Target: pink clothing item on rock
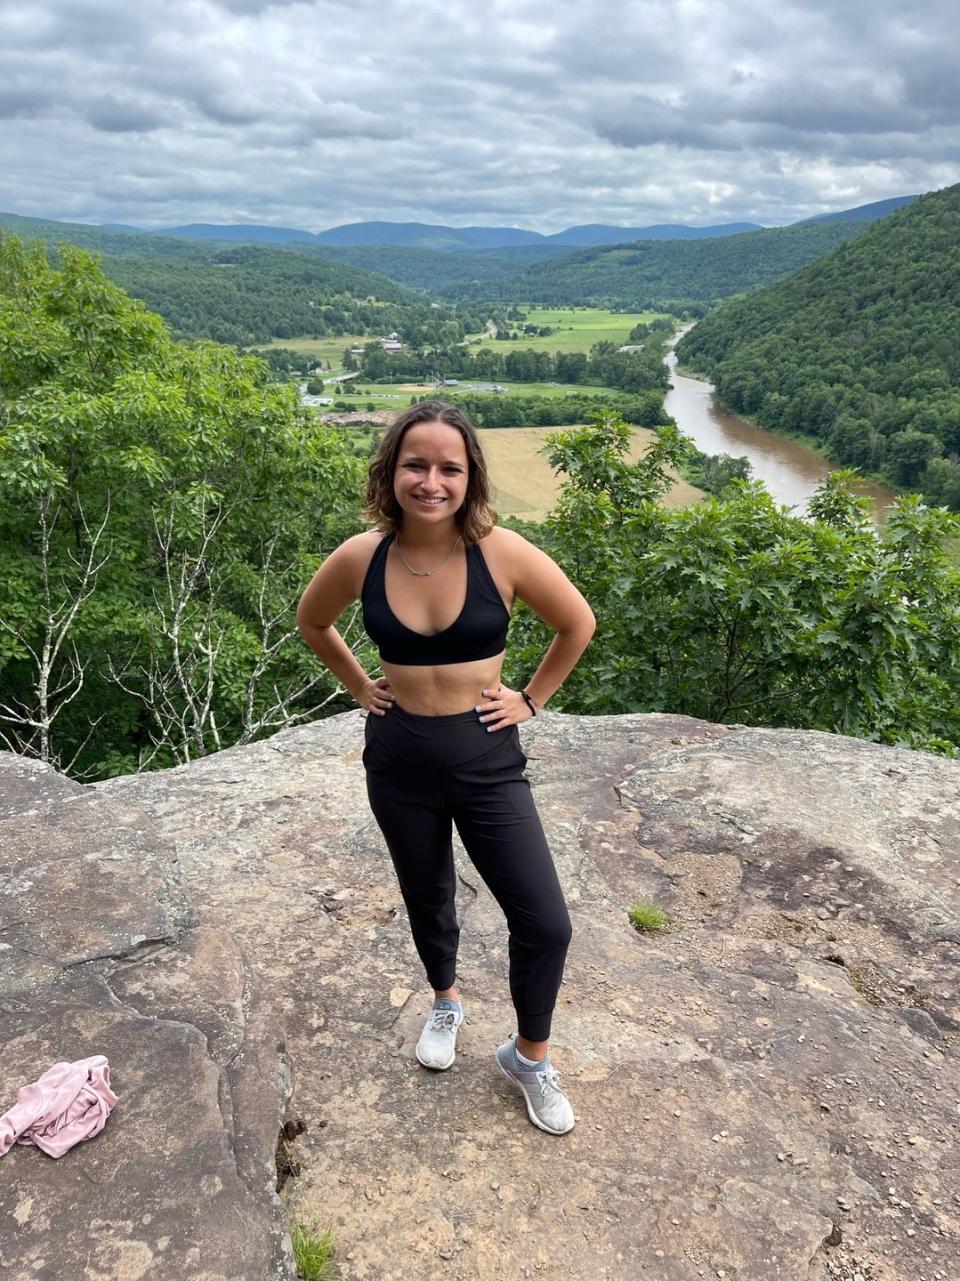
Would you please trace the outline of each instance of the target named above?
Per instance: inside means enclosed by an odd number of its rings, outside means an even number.
[[[57,1062],[33,1084],[20,1087],[15,1105],[0,1117],[0,1156],[5,1155],[15,1143],[36,1145],[52,1157],[58,1158],[80,1141],[93,1137],[102,1130],[117,1098],[110,1087],[109,1065],[106,1056],[95,1055],[73,1063]]]

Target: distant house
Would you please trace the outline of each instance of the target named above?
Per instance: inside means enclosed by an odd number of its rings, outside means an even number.
[[[365,347],[354,347],[349,349],[351,355],[358,356],[362,356],[365,352]]]
[[[618,353],[631,353],[640,352],[644,349],[642,344],[628,344],[618,348]]]
[[[444,378],[442,384],[444,386],[459,386],[459,380],[451,378]]]
[[[384,351],[389,352],[398,352],[402,350],[402,343],[394,339],[381,339],[381,345]]]

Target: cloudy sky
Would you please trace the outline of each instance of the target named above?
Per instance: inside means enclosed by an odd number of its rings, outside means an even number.
[[[960,80],[956,68],[956,8],[946,0],[739,0],[727,5],[708,0],[149,0],[0,0],[0,210],[32,216],[155,227],[190,222],[259,222],[314,230],[365,219],[521,226],[548,233],[579,223],[716,222],[747,219],[769,225],[960,181]]]

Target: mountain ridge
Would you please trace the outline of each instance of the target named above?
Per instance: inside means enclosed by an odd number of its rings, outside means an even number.
[[[314,233],[301,228],[278,227],[267,224],[224,224],[196,223],[146,230],[123,224],[103,224],[104,229],[207,240],[242,241],[249,243],[300,243],[346,247],[387,245],[457,252],[536,246],[569,246],[573,249],[626,243],[641,240],[686,240],[722,237],[769,229],[753,221],[700,225],[672,222],[638,226],[624,226],[601,223],[578,224],[548,235],[524,228],[497,226],[474,226],[456,227],[412,221],[373,220],[339,225]],[[913,195],[895,197],[847,209],[823,213],[785,226],[840,220],[873,221],[919,198]]]

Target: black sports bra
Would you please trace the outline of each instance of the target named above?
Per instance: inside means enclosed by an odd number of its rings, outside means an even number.
[[[440,665],[479,660],[498,655],[504,650],[510,615],[492,577],[478,543],[467,547],[467,588],[465,602],[460,614],[450,626],[434,634],[419,633],[405,626],[395,615],[387,602],[385,586],[385,570],[387,551],[396,534],[391,534],[381,539],[374,552],[364,578],[361,594],[364,627],[369,637],[377,646],[382,660],[393,664],[416,666]]]

